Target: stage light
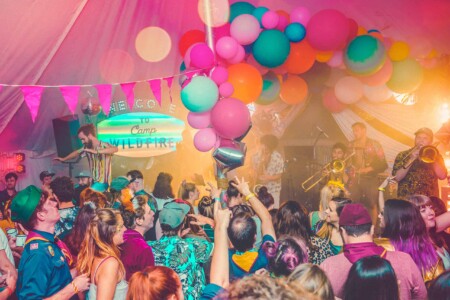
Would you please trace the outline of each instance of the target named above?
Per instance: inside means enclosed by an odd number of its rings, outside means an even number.
[[[21,162],[25,160],[25,154],[23,153],[14,153],[14,155],[16,162]]]
[[[24,165],[16,165],[15,169],[16,173],[21,174],[25,173],[26,170]]]

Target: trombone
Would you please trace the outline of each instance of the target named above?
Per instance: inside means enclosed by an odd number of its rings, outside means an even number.
[[[301,186],[305,192],[309,191],[311,189],[331,173],[338,174],[343,172],[345,168],[347,160],[349,160],[354,154],[355,156],[355,152],[353,152],[353,153],[344,159],[343,160],[337,159],[330,162],[324,166],[323,166],[321,170],[318,171],[302,183]]]
[[[417,158],[413,159],[415,160],[410,161],[411,156],[415,151],[419,150],[419,152],[418,159],[423,162],[427,164],[430,164],[435,162],[439,154],[437,147],[440,143],[438,142],[432,145],[428,145],[424,146],[418,145],[411,149],[403,159],[403,168],[407,169],[408,168],[412,165]]]

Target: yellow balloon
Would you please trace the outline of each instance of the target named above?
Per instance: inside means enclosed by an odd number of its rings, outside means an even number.
[[[331,51],[321,51],[316,53],[316,60],[319,62],[323,63],[327,62],[332,58],[333,54],[333,52]]]
[[[406,59],[409,55],[410,49],[409,50],[409,46],[406,42],[400,41],[396,41],[398,42],[394,42],[388,52],[388,54],[392,61],[402,61]]]

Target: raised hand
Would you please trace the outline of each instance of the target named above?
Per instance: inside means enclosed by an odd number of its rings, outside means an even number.
[[[246,196],[247,195],[251,193],[248,182],[245,181],[243,177],[240,181],[237,176],[236,176],[234,181],[237,183],[233,183],[233,181],[231,184],[238,189],[240,193]]]
[[[222,190],[222,189],[215,187],[212,183],[208,182],[207,183],[209,187],[205,189],[210,193],[210,197],[214,199],[215,198],[220,198],[220,197]]]

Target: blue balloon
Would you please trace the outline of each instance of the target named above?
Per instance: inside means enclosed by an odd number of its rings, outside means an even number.
[[[255,8],[252,14],[259,22],[261,27],[262,27],[262,17],[269,9],[266,7],[260,6],[262,7],[259,7]]]
[[[199,113],[209,111],[216,103],[219,97],[219,90],[216,84],[210,78],[203,76],[197,76],[192,78],[191,82],[184,87],[181,92],[181,98],[182,102],[187,109],[192,112]]]
[[[229,21],[231,24],[233,20],[238,16],[244,14],[252,14],[255,8],[255,6],[247,2],[235,2],[237,3],[233,3],[230,7],[230,16]]]
[[[306,34],[306,28],[302,24],[294,22],[288,25],[285,30],[285,33],[288,39],[292,42],[299,42],[303,40],[305,38]]]

